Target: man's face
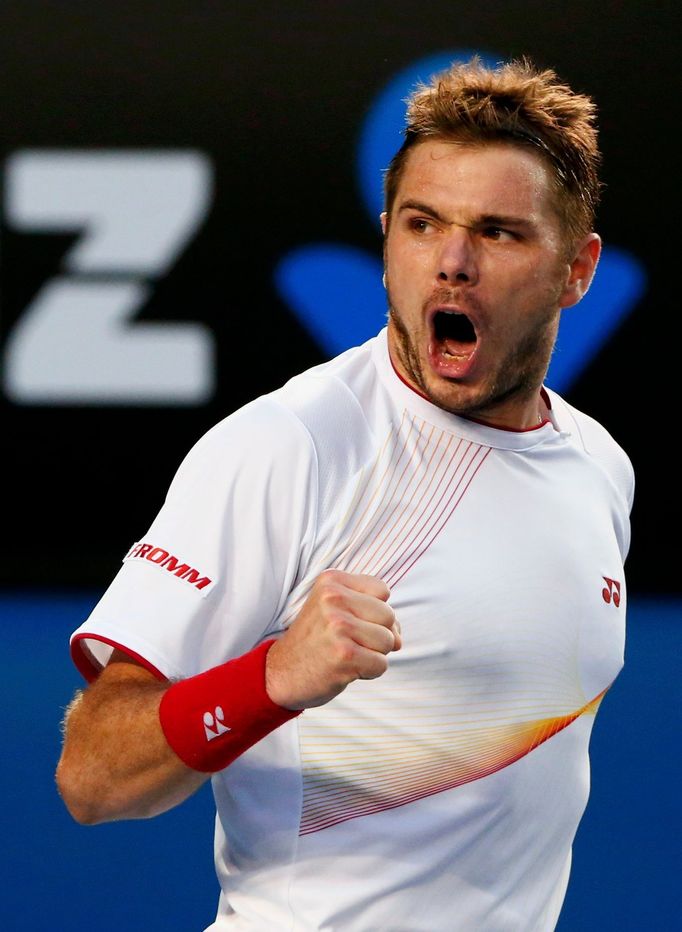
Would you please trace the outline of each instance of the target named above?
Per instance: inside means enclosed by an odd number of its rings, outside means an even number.
[[[539,395],[557,332],[560,308],[576,303],[588,284],[599,254],[599,239],[592,233],[575,253],[568,256],[554,204],[549,171],[538,154],[509,144],[474,146],[439,140],[421,142],[409,153],[389,218],[384,215],[386,283],[390,310],[388,333],[392,361],[405,380],[439,406],[454,413],[480,417],[496,425],[520,429],[537,424]]]

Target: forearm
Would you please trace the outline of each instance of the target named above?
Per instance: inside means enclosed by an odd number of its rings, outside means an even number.
[[[63,750],[57,771],[58,787],[67,807],[77,821],[87,824],[116,820],[151,817],[177,805],[193,793],[210,775],[188,768],[170,748],[161,729],[158,709],[166,687],[137,667],[119,663],[104,671],[98,680],[75,701],[67,715]]]
[[[88,823],[153,816],[182,802],[206,780],[209,773],[222,770],[252,745],[305,709],[327,703],[356,679],[372,679],[383,674],[388,666],[387,654],[401,647],[400,628],[387,601],[390,592],[383,582],[372,577],[329,571],[320,575],[301,612],[278,641],[265,641],[248,653],[172,685],[159,683],[148,671],[119,652],[67,715],[64,747],[57,774],[58,786],[68,808],[77,821]]]

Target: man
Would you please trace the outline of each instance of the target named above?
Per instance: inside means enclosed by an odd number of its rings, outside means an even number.
[[[543,387],[561,310],[577,303],[589,287],[601,249],[592,221],[599,190],[593,103],[525,61],[488,70],[476,61],[453,67],[411,98],[405,142],[387,172],[384,228],[389,324],[377,337],[254,401],[209,431],[183,461],[151,530],[127,553],[122,570],[72,642],[75,662],[92,683],[70,708],[57,780],[72,815],[84,823],[151,816],[183,801],[212,773],[217,809],[216,864],[222,891],[214,929],[280,930],[530,932],[554,929],[565,892],[573,838],[589,792],[588,744],[594,713],[622,664],[625,602],[623,573],[633,482],[629,460],[602,427]]]

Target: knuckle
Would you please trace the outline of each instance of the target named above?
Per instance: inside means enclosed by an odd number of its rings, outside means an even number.
[[[343,588],[337,583],[333,581],[324,581],[319,588],[319,600],[321,605],[329,607],[333,607],[343,604],[345,600],[345,594]]]
[[[383,653],[387,654],[393,651],[395,647],[396,643],[396,638],[393,632],[387,628],[385,642]]]
[[[374,679],[379,677],[387,671],[388,667],[388,661],[385,655],[381,654],[376,654],[367,663],[361,675],[361,679]]]
[[[390,629],[382,627],[379,627],[372,639],[372,643],[368,645],[380,654],[388,654],[393,648],[395,641],[395,639]]]
[[[396,621],[395,615],[392,609],[383,603],[379,603],[379,608],[372,616],[373,620],[376,625],[387,629],[391,629],[395,627]]]
[[[390,591],[388,587],[380,577],[371,577],[373,584],[373,590],[377,597],[383,601],[387,599],[390,594]]]
[[[346,639],[349,637],[352,625],[346,616],[340,613],[335,613],[327,619],[328,628],[332,636],[336,639]]]
[[[322,571],[317,578],[317,585],[324,586],[330,584],[340,585],[342,578],[340,571],[333,569],[327,569]]]
[[[334,651],[335,667],[343,669],[348,669],[355,665],[357,658],[357,646],[351,641],[345,638],[335,643]]]
[[[390,628],[395,626],[397,622],[395,613],[390,605],[384,604],[384,622],[385,626]]]

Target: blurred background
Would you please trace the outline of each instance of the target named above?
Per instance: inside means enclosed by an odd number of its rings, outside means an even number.
[[[53,787],[63,709],[81,683],[68,655],[68,637],[95,604],[132,542],[144,535],[184,454],[206,429],[242,404],[379,330],[385,313],[380,260],[381,172],[400,143],[405,96],[417,80],[474,51],[490,62],[528,54],[599,104],[605,185],[598,227],[606,246],[592,291],[581,305],[566,312],[547,384],[605,424],[633,459],[638,481],[629,562],[629,636],[625,669],[600,710],[593,738],[593,793],[575,844],[573,873],[560,930],[670,930],[679,928],[679,671],[682,642],[679,456],[670,425],[679,402],[676,190],[679,160],[673,106],[679,98],[679,35],[672,3],[606,2],[472,4],[463,2],[201,2],[135,3],[27,0],[0,5],[0,286],[5,553],[0,570],[0,648],[5,672],[2,845],[3,929],[200,930],[211,921],[218,897],[212,866],[212,799],[208,788],[179,809],[151,822],[84,828],[71,823]]]

